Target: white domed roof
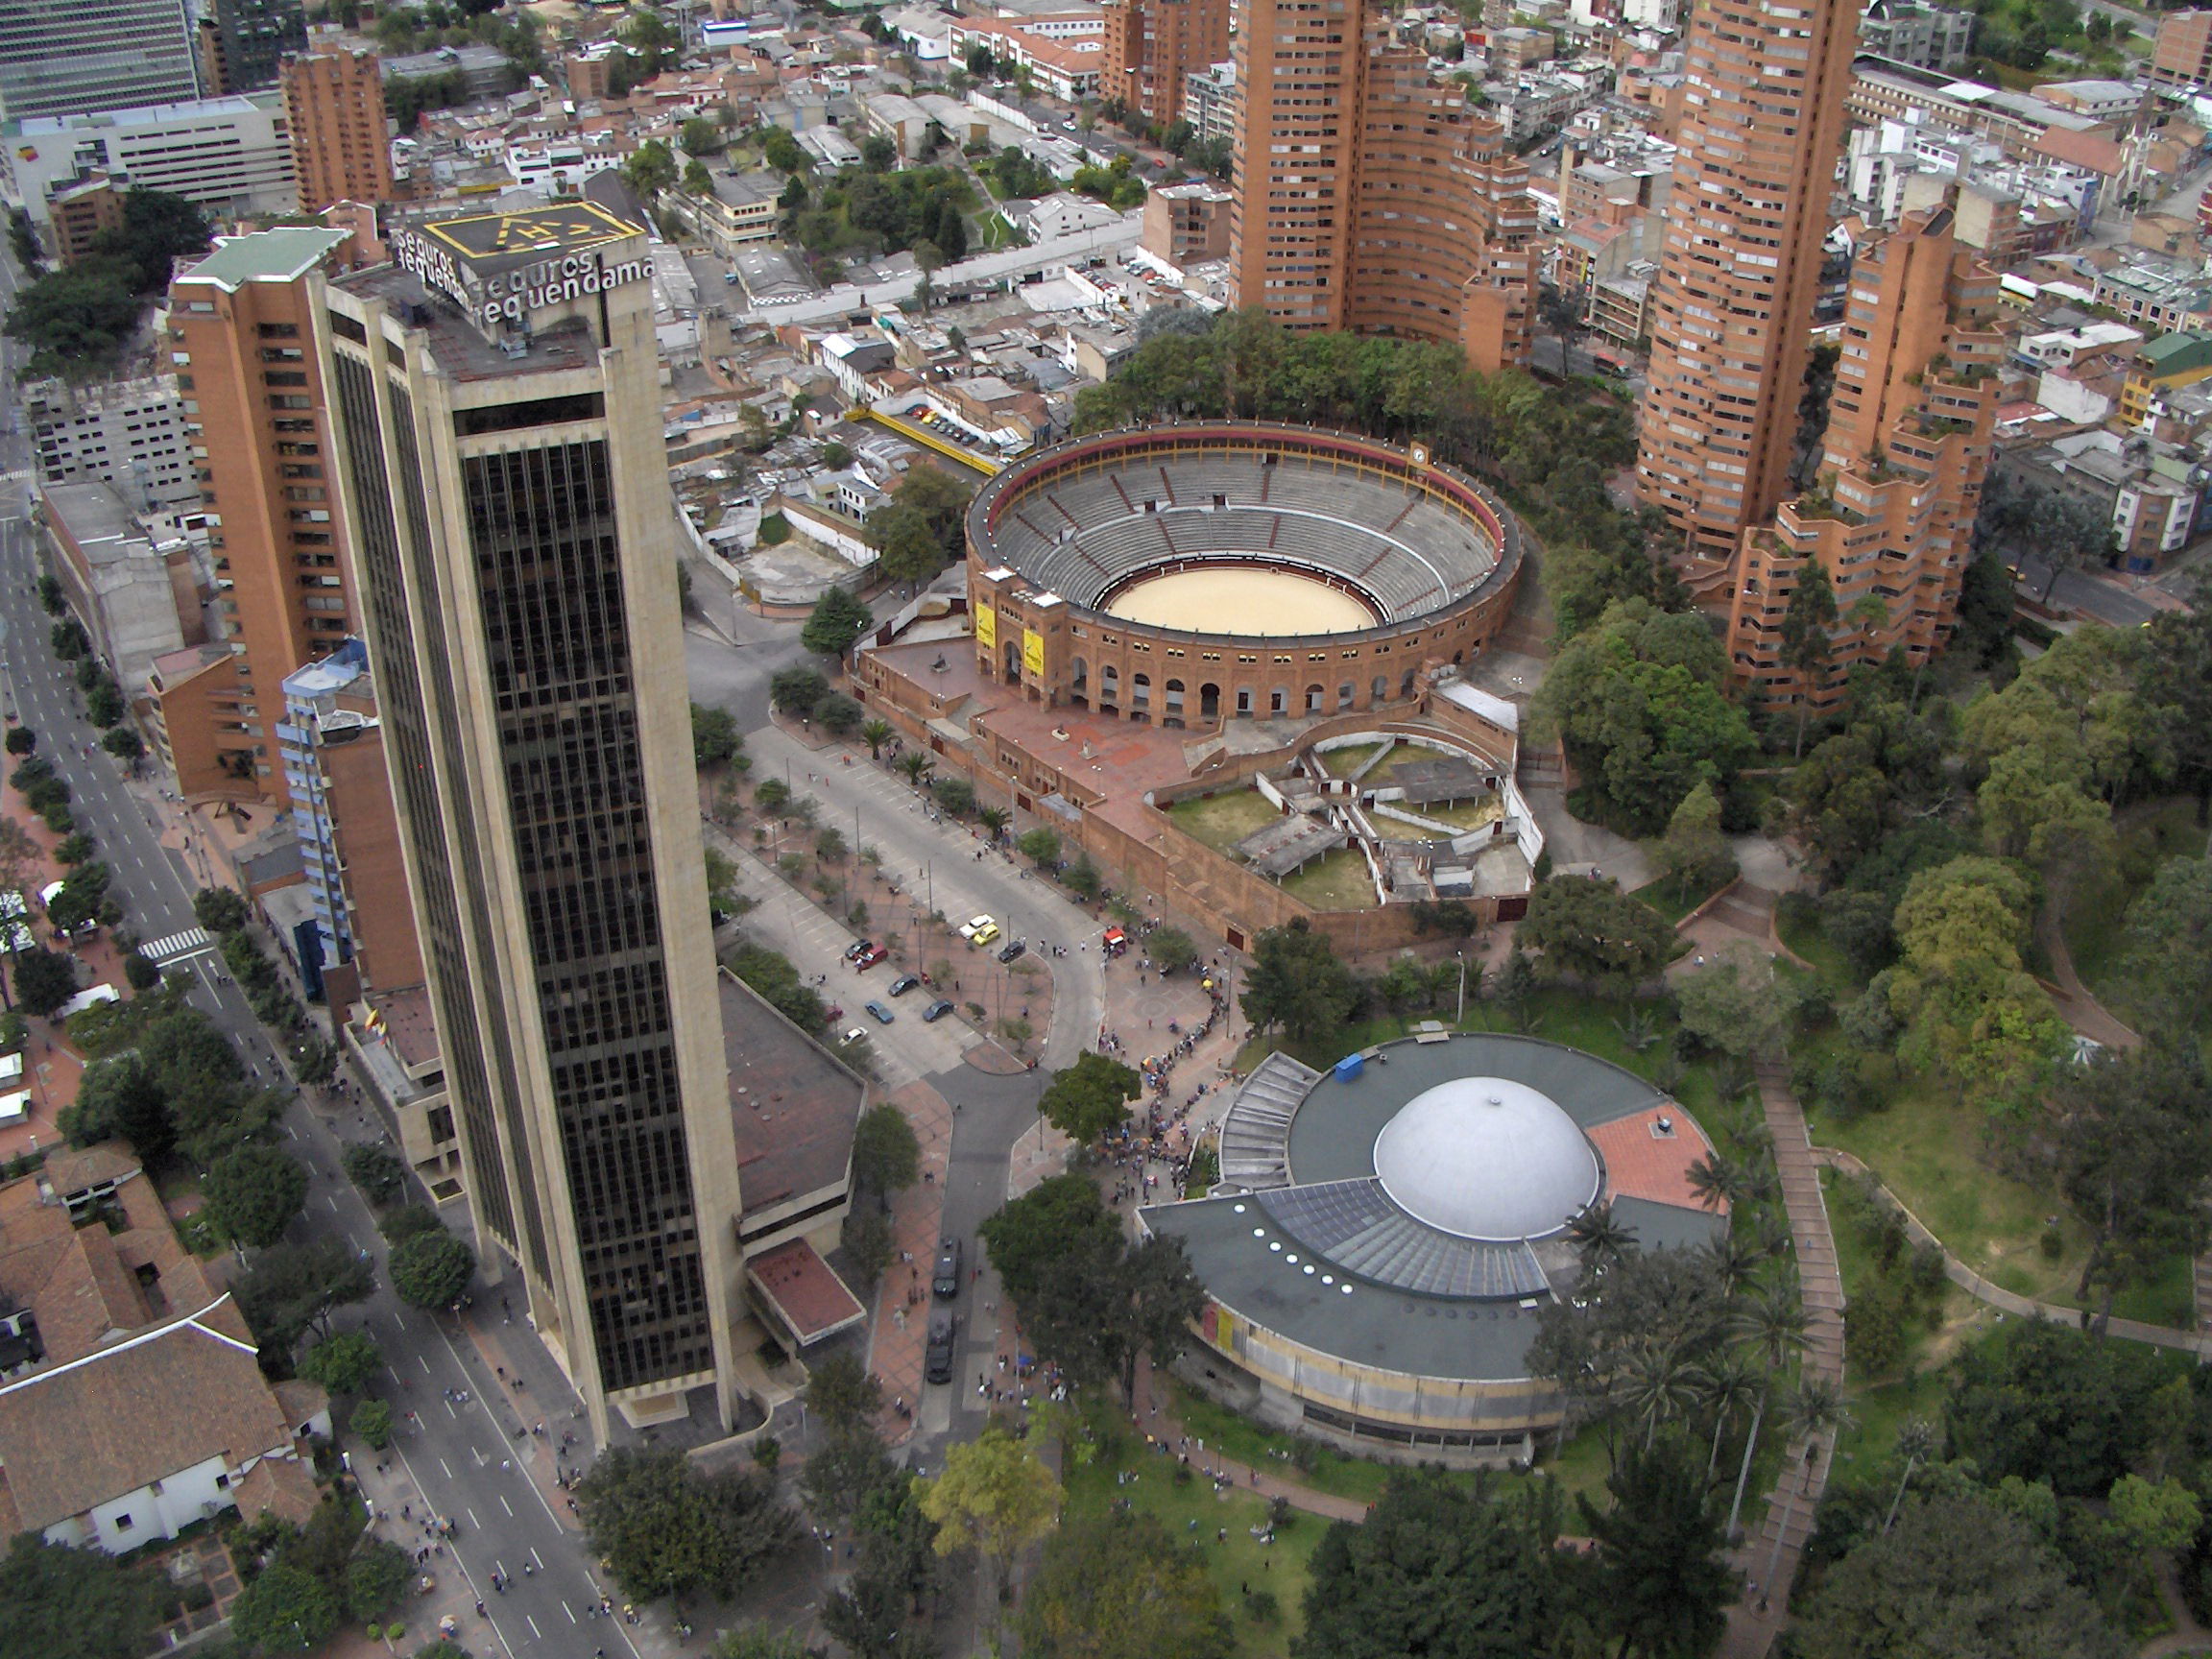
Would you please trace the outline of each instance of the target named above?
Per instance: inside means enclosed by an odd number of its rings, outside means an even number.
[[[1384,1126],[1374,1142],[1374,1167],[1391,1200],[1435,1229],[1470,1238],[1503,1241],[1556,1233],[1595,1199],[1601,1175],[1595,1150],[1575,1121],[1547,1095],[1522,1083],[1495,1077],[1467,1077],[1439,1084],[1409,1100]]]

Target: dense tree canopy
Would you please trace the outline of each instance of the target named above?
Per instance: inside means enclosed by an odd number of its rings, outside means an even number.
[[[1520,947],[1539,952],[1538,972],[1549,980],[1574,978],[1612,994],[1624,994],[1650,979],[1666,965],[1676,944],[1676,934],[1662,916],[1639,900],[1622,892],[1615,881],[1580,876],[1559,876],[1539,884],[1530,896],[1527,913],[1515,937]]]
[[[1337,957],[1328,935],[1314,931],[1302,916],[1286,926],[1262,931],[1254,941],[1254,958],[1240,998],[1242,1009],[1256,1030],[1279,1025],[1293,1042],[1313,1042],[1334,1034],[1350,1019],[1358,996],[1350,972]]]
[[[1039,1101],[1039,1112],[1080,1145],[1088,1145],[1118,1129],[1129,1119],[1129,1102],[1142,1094],[1142,1079],[1133,1069],[1103,1054],[1086,1050],[1071,1067],[1056,1071]]]
[[[600,1455],[575,1491],[594,1551],[603,1559],[625,1595],[640,1600],[659,1596],[708,1593],[729,1599],[745,1587],[766,1561],[788,1542],[796,1524],[777,1499],[772,1478],[754,1472],[708,1475],[682,1453],[617,1447]]]
[[[1236,1645],[1200,1544],[1171,1537],[1155,1516],[1140,1514],[1065,1522],[1046,1540],[1039,1568],[1025,1587],[1017,1624],[1024,1652],[1042,1659],[1228,1659]]]
[[[844,587],[831,586],[817,602],[802,630],[801,642],[808,651],[840,659],[874,620],[869,607]]]
[[[50,1544],[35,1532],[18,1532],[0,1561],[0,1606],[6,1607],[9,1650],[46,1659],[139,1659],[148,1651],[156,1611],[156,1592],[147,1567],[123,1563],[96,1549],[77,1549]]]
[[[2156,1417],[2147,1407],[2163,1381],[2153,1351],[2132,1344],[2099,1340],[2078,1331],[2041,1321],[2020,1321],[1965,1349],[1958,1358],[1944,1417],[1952,1455],[1972,1459],[1983,1480],[1995,1483],[2008,1476],[2048,1483],[2062,1497],[2101,1497],[2151,1445]]]

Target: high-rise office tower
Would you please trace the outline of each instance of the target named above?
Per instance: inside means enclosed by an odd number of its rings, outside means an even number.
[[[383,84],[376,54],[363,49],[337,45],[285,57],[280,71],[301,206],[305,212],[320,212],[342,200],[373,204],[391,200],[396,192]]]
[[[1461,90],[1431,79],[1425,51],[1392,41],[1389,15],[1354,0],[1256,0],[1240,10],[1236,50],[1239,89],[1230,263],[1233,304],[1262,307],[1288,328],[1383,333],[1460,345],[1479,367],[1491,369],[1525,358],[1535,290],[1533,204],[1527,193],[1527,166],[1506,147],[1502,127],[1471,112]]]
[[[288,54],[302,50],[308,41],[302,0],[203,0],[197,36],[203,88],[207,96],[257,90],[276,84],[280,60]]]
[[[581,201],[511,214],[431,217],[391,235],[396,263],[329,281],[318,320],[331,381],[348,524],[435,1018],[469,1170],[469,1194],[481,1243],[511,1256],[528,1285],[533,1320],[587,1403],[602,1441],[611,1407],[637,1424],[683,1412],[685,1391],[729,1375],[737,1255],[737,1161],[709,928],[673,562],[676,531],[665,468],[646,233]]]
[[[184,0],[0,0],[0,118],[14,120],[90,113],[192,100],[201,94],[196,74],[192,25]]]
[[[1808,697],[1817,708],[1835,703],[1852,664],[1880,662],[1894,649],[1924,662],[1951,633],[1988,464],[2006,338],[1999,325],[1999,275],[1955,239],[1951,207],[1909,211],[1892,233],[1862,252],[1850,281],[1821,472],[1815,489],[1782,504],[1771,526],[1754,527],[1745,537],[1730,599],[1728,648],[1735,672],[1767,697]],[[1781,660],[1780,625],[1799,575],[1815,560],[1824,567],[1835,589],[1839,613],[1826,671],[1810,685]]]
[[[1119,99],[1134,113],[1166,129],[1184,119],[1185,75],[1229,58],[1231,38],[1230,0],[1109,0],[1104,8],[1106,62],[1100,94],[1109,100]]]
[[[315,351],[310,284],[348,235],[317,228],[286,228],[230,239],[174,279],[169,294],[169,349],[185,405],[200,503],[219,519],[210,533],[224,650],[156,675],[157,733],[181,792],[292,804],[274,732],[281,713],[285,677],[336,648],[353,631],[327,447],[325,384]]]
[[[1853,0],[1701,0],[1686,37],[1684,111],[1653,308],[1653,341],[1638,463],[1639,493],[1682,535],[1694,583],[1701,561],[1710,579],[1735,555],[1745,527],[1767,520],[1782,496],[1790,466],[1860,10]]]

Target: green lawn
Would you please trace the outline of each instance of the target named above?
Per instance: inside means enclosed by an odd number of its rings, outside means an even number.
[[[1317,752],[1317,758],[1333,778],[1349,778],[1384,745],[1379,743],[1346,747],[1325,752]]]
[[[1177,802],[1167,808],[1168,817],[1181,829],[1215,851],[1227,853],[1237,842],[1278,820],[1283,815],[1255,789],[1241,788],[1209,797]]]
[[[1778,936],[1786,947],[1814,967],[1821,985],[1839,1000],[1863,989],[1841,950],[1828,939],[1816,923],[1792,923],[1778,909],[1776,919]]]
[[[1717,889],[1707,890],[1680,884],[1669,878],[1664,878],[1631,891],[1631,895],[1658,913],[1671,925],[1678,925],[1689,913],[1706,901]]]
[[[994,211],[982,217],[978,224],[979,247],[981,251],[991,251],[1021,245],[1022,239],[1020,234],[1002,213]]]
[[[1503,802],[1493,795],[1479,799],[1459,802],[1447,805],[1401,808],[1414,812],[1423,817],[1464,830],[1480,829],[1504,816]]]
[[[1336,848],[1281,881],[1284,890],[1318,911],[1374,908],[1380,903],[1365,856],[1356,848]]]

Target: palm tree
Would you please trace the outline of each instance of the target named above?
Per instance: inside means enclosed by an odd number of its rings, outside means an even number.
[[[1568,1227],[1566,1237],[1579,1253],[1586,1268],[1624,1257],[1638,1248],[1636,1230],[1615,1216],[1610,1205],[1592,1207],[1574,1218]]]
[[[1821,1437],[1833,1438],[1855,1422],[1843,1404],[1839,1384],[1825,1378],[1801,1375],[1786,1399],[1782,1418],[1788,1439],[1803,1441],[1804,1478],[1809,1499],[1811,1473],[1817,1459]],[[1766,1576],[1767,1585],[1770,1591],[1787,1527],[1786,1522],[1779,1527]],[[1793,1500],[1786,1496],[1785,1504]]]
[[[1686,1172],[1687,1178],[1701,1206],[1717,1213],[1724,1206],[1732,1208],[1740,1201],[1743,1187],[1743,1171],[1736,1164],[1716,1151],[1691,1165]]]
[[[1008,808],[995,805],[986,805],[978,808],[977,816],[993,841],[997,840],[1012,818]]]
[[[934,761],[927,754],[918,751],[909,751],[902,754],[896,763],[896,767],[914,787],[920,788],[925,779],[934,768]]]
[[[1700,1247],[1700,1252],[1716,1282],[1730,1300],[1736,1297],[1750,1282],[1763,1258],[1756,1245],[1748,1241],[1738,1239],[1731,1232],[1722,1232],[1716,1235]]]
[[[860,729],[860,735],[869,745],[872,760],[879,758],[882,746],[892,740],[896,733],[895,729],[889,722],[878,717],[867,720]]]
[[[1807,1330],[1807,1317],[1795,1285],[1786,1280],[1767,1282],[1743,1300],[1733,1319],[1737,1334],[1760,1348],[1770,1370],[1781,1371],[1785,1354],[1803,1345]]]
[[[1771,1156],[1767,1154],[1746,1160],[1741,1167],[1742,1184],[1740,1196],[1742,1200],[1756,1205],[1769,1203],[1780,1195],[1779,1175]]]
[[[1770,1375],[1763,1368],[1757,1371],[1758,1386],[1752,1401],[1753,1409],[1724,1535],[1732,1545],[1737,1541],[1741,1510],[1768,1397]]]
[[[1616,1019],[1612,1021],[1626,1046],[1633,1052],[1641,1053],[1652,1046],[1658,1039],[1655,1018],[1649,1010],[1641,1006],[1630,1007],[1625,1019]]]
[[[1753,1357],[1735,1351],[1723,1351],[1698,1369],[1696,1384],[1700,1404],[1714,1413],[1714,1433],[1708,1461],[1707,1479],[1710,1483],[1729,1421],[1738,1411],[1763,1404],[1766,1391],[1766,1373]]]
[[[1693,1368],[1685,1364],[1671,1345],[1651,1345],[1631,1356],[1623,1367],[1617,1384],[1616,1399],[1644,1429],[1644,1447],[1648,1451],[1660,1423],[1673,1417],[1695,1404],[1698,1396],[1697,1380]]]
[[[1778,1260],[1787,1256],[1794,1247],[1793,1236],[1787,1215],[1768,1213],[1758,1214],[1753,1223],[1754,1243],[1761,1255],[1768,1260]]]
[[[1904,1468],[1894,1496],[1881,1530],[1886,1534],[1889,1531],[1917,1465],[1931,1456],[1935,1449],[1934,1428],[1926,1419],[1916,1417],[1907,1421],[1900,1429],[1895,1448],[1904,1458]]]

